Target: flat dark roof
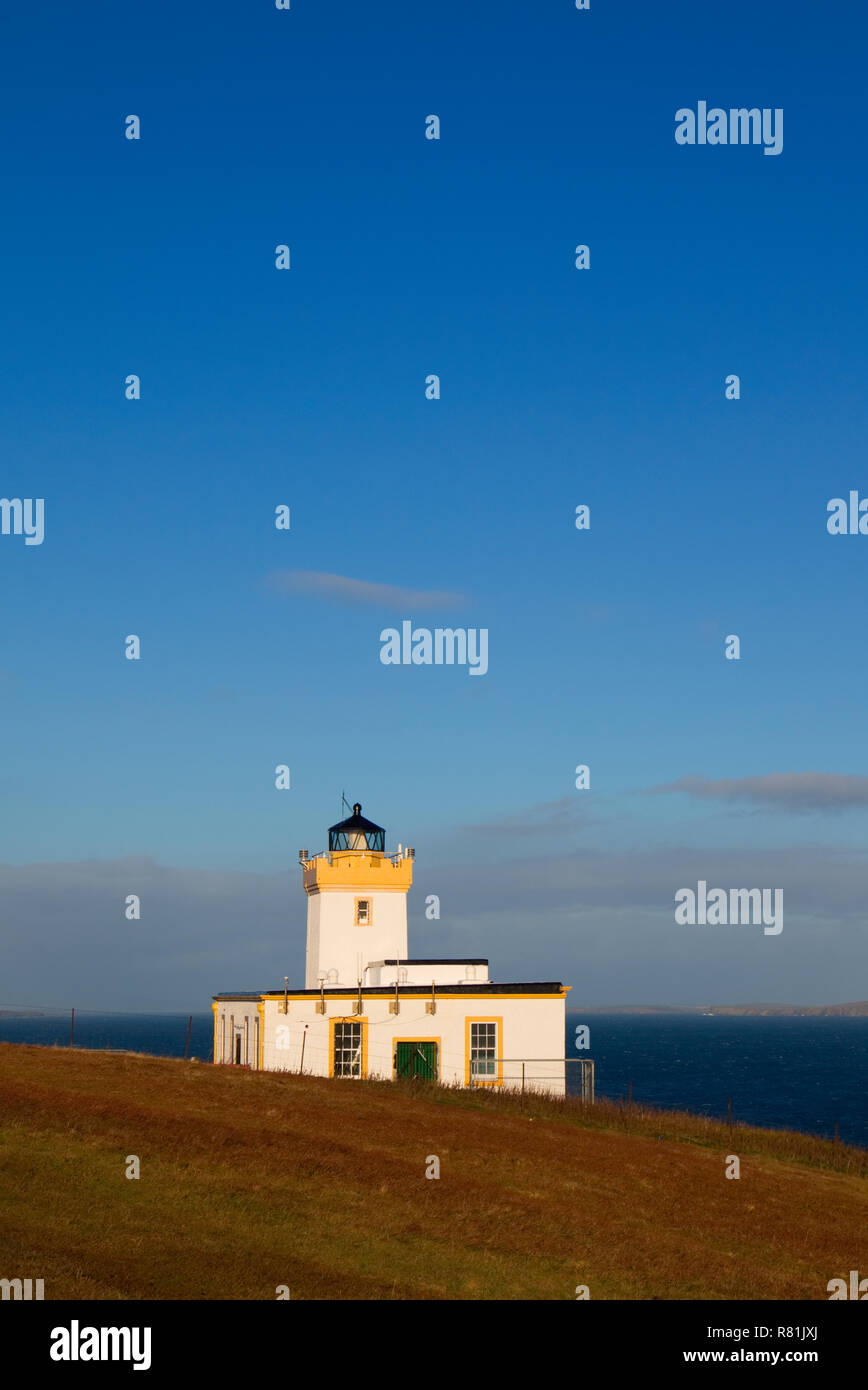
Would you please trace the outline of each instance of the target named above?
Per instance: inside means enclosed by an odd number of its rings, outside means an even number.
[[[560,993],[563,988],[562,982],[515,982],[464,981],[456,982],[435,983],[435,991],[465,991],[469,994],[478,993]],[[217,1001],[260,999],[262,995],[275,996],[284,995],[284,986],[275,989],[262,991],[261,995],[224,992],[211,997]],[[430,984],[406,984],[397,986],[401,995],[429,996],[432,988]],[[395,985],[382,986],[362,986],[362,996],[394,996]],[[325,988],[324,995],[358,995],[358,986],[343,985]],[[320,997],[320,989],[289,988],[286,992],[293,996]]]
[[[488,958],[408,958],[396,959],[387,959],[382,962],[370,962],[371,965],[381,964],[388,965],[464,965],[468,964],[479,965],[489,965]]]

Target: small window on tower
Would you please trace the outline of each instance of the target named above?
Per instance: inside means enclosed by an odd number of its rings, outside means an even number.
[[[371,921],[371,900],[361,898],[356,900],[356,906],[355,925],[368,925]]]

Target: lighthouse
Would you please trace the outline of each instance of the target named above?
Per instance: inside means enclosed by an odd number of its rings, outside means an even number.
[[[328,829],[328,852],[302,859],[306,851],[299,852],[307,903],[306,989],[318,989],[322,983],[355,987],[365,983],[370,963],[388,958],[404,960],[408,954],[407,895],[412,884],[413,850],[401,848],[392,856],[385,853],[385,829],[362,816],[360,803],[353,804],[351,816]]]
[[[355,1080],[408,1078],[470,1087],[499,1087],[564,1094],[565,999],[569,987],[557,981],[498,981],[490,979],[488,958],[408,955],[408,895],[412,886],[416,850],[402,846],[388,853],[384,828],[363,815],[361,803],[354,803],[351,815],[328,829],[328,848],[313,854],[301,849],[298,856],[307,903],[305,988],[291,987],[286,975],[283,986],[260,992],[228,992],[213,996],[215,1064]]]

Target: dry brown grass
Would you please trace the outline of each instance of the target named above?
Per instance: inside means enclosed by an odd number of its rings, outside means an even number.
[[[288,1284],[294,1299],[572,1299],[577,1285],[587,1284],[593,1299],[827,1299],[828,1280],[868,1266],[868,1154],[799,1135],[737,1127],[732,1143],[727,1126],[683,1115],[434,1088],[277,1075],[170,1060],[1,1044],[0,1049],[0,1277],[44,1277],[46,1298],[273,1299],[277,1285]],[[724,1158],[731,1152],[741,1156],[741,1180],[726,1180]],[[125,1159],[133,1153],[141,1158],[141,1180],[125,1179]],[[440,1181],[425,1179],[426,1157],[440,1157]]]

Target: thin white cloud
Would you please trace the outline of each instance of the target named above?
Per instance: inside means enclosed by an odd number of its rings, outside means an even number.
[[[415,589],[378,583],[330,573],[299,570],[284,570],[271,573],[267,581],[270,587],[280,593],[301,594],[342,602],[409,609],[455,607],[466,601],[464,596],[453,592]]]

